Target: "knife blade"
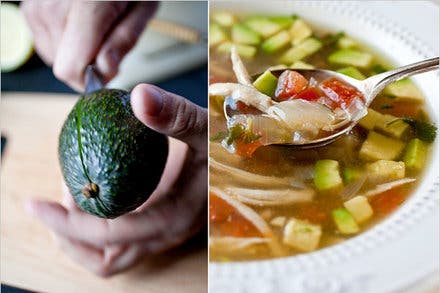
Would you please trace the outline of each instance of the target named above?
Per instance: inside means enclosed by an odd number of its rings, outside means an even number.
[[[104,88],[104,83],[101,76],[98,71],[96,67],[93,65],[87,65],[85,72],[85,90],[84,94],[88,94],[90,93],[101,89]]]

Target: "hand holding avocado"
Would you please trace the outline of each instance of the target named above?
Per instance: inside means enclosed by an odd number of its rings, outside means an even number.
[[[66,253],[86,268],[102,276],[108,276],[126,269],[140,260],[141,256],[160,252],[180,244],[206,224],[207,178],[207,114],[206,110],[177,95],[165,91],[151,85],[141,84],[134,88],[131,94],[131,107],[136,118],[150,128],[169,137],[169,152],[165,168],[159,183],[147,202],[135,211],[112,220],[102,219],[79,210],[73,202],[69,194],[65,195],[68,200],[64,206],[58,203],[42,201],[31,201],[28,206],[29,210],[53,231]],[[157,156],[156,151],[152,149],[148,156]]]
[[[157,8],[157,2],[145,1],[136,2],[120,1],[113,2],[109,1],[79,1],[75,0],[63,1],[54,0],[36,1],[27,0],[22,3],[21,7],[32,31],[36,50],[43,60],[49,65],[53,66],[53,70],[56,77],[70,85],[74,89],[80,91],[84,90],[84,72],[87,65],[94,63],[107,82],[117,74],[119,65],[122,59],[135,44],[149,19],[153,16]]]

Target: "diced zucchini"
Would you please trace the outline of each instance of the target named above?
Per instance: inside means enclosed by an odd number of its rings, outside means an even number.
[[[384,93],[396,97],[396,101],[405,101],[419,103],[424,103],[424,97],[420,91],[411,80],[407,79],[403,79],[393,83],[389,85],[384,89]]]
[[[308,63],[301,61],[297,61],[293,63],[289,68],[294,69],[313,69],[316,68],[312,65]]]
[[[278,24],[279,26],[280,24],[281,29],[284,29],[289,28],[297,17],[295,16],[274,16],[269,18],[270,21]]]
[[[259,34],[254,31],[246,26],[242,24],[234,24],[231,31],[231,36],[234,43],[237,43],[247,45],[256,45],[260,44],[261,40]]]
[[[342,174],[343,180],[345,184],[348,184],[354,181],[359,179],[362,175],[362,171],[360,169],[356,168],[349,167],[345,167],[342,172]]]
[[[270,222],[270,224],[273,226],[279,227],[283,227],[286,221],[286,218],[282,216],[280,216],[273,218]]]
[[[320,240],[322,234],[322,230],[320,226],[309,223],[309,222],[292,218],[289,220],[284,229],[283,238],[283,243],[301,251],[308,252],[312,251],[318,248]]]
[[[359,157],[363,160],[369,161],[384,160],[393,160],[398,158],[402,151],[404,147],[404,143],[402,141],[392,138],[387,137],[374,131],[370,131],[367,138],[363,143],[360,150]]]
[[[401,139],[406,137],[410,130],[410,128],[409,124],[394,116],[387,114],[383,115],[381,115],[381,119],[376,122],[378,123],[374,126],[375,130],[379,132],[395,138]]]
[[[211,46],[215,46],[223,42],[227,39],[227,35],[226,34],[218,24],[212,23],[209,28],[209,45]]]
[[[319,160],[315,163],[314,170],[314,183],[316,188],[320,191],[327,191],[334,190],[339,188],[343,185],[341,177],[339,173],[339,165],[338,161],[326,159],[327,160]]]
[[[288,32],[284,30],[269,38],[262,43],[262,51],[268,54],[272,54],[278,51],[288,45],[290,41],[290,36]]]
[[[228,12],[220,11],[219,11],[212,14],[212,19],[220,25],[225,27],[229,27],[233,25],[236,21],[236,17],[232,14]]]
[[[311,37],[313,32],[311,28],[301,19],[297,19],[293,24],[289,30],[291,38],[292,45],[295,46],[297,45],[307,38]]]
[[[267,95],[271,97],[274,96],[276,88],[277,88],[278,78],[274,76],[271,72],[267,70],[257,78],[253,84],[258,91]]]
[[[322,45],[320,41],[315,38],[308,38],[296,46],[288,50],[281,56],[280,61],[282,63],[287,64],[291,64],[317,52],[317,51],[321,49]]]
[[[335,64],[345,65],[349,65],[357,67],[365,68],[369,66],[373,60],[373,56],[371,54],[355,50],[349,49],[341,49],[333,53],[328,57],[328,61]]]
[[[346,36],[342,36],[342,37],[338,39],[337,44],[339,48],[344,49],[349,49],[357,47],[357,42],[352,39]]]
[[[358,224],[362,223],[371,218],[373,214],[373,211],[371,205],[369,204],[368,199],[364,196],[357,196],[343,203],[344,206],[353,217]]]
[[[282,29],[282,25],[276,22],[270,20],[266,17],[262,16],[252,16],[245,20],[245,24],[263,37],[266,38],[273,35],[278,32]]]
[[[362,80],[366,78],[357,68],[350,66],[349,67],[345,67],[337,70],[337,72],[359,80]]]
[[[256,47],[245,45],[240,44],[236,44],[229,42],[225,42],[223,43],[217,47],[217,51],[224,53],[230,53],[232,46],[235,46],[238,54],[241,56],[249,59],[254,57],[257,51]]]
[[[405,177],[405,166],[404,162],[398,161],[400,162],[388,160],[379,160],[369,164],[367,164],[366,168],[368,176],[369,181],[375,184],[379,184],[392,181],[401,179]]]
[[[360,229],[358,225],[351,214],[350,214],[348,210],[344,208],[339,208],[332,211],[332,217],[340,233],[345,234],[353,234],[357,233],[361,230]]]
[[[420,171],[423,167],[425,163],[428,149],[426,143],[417,138],[413,138],[415,139],[410,140],[407,146],[406,147],[405,152],[403,158],[405,165],[409,170]]]
[[[401,139],[406,137],[410,130],[409,124],[401,120],[394,116],[387,114],[382,114],[372,109],[368,109],[368,114],[359,121],[359,124],[363,127],[369,130],[375,130],[383,134],[396,138]]]
[[[382,122],[382,114],[370,108],[368,110],[368,114],[362,118],[359,122],[359,125],[369,130],[373,130],[375,126],[376,125]]]

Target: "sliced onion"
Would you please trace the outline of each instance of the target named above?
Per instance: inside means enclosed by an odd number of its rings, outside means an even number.
[[[366,173],[365,173],[361,175],[360,178],[346,185],[343,189],[340,194],[340,197],[345,200],[347,200],[355,196],[359,191],[361,189],[367,178],[368,177]]]
[[[374,189],[368,191],[360,195],[362,195],[368,197],[374,196],[374,195],[382,193],[386,191],[405,184],[413,182],[417,179],[414,178],[405,178],[382,184],[377,185]]]
[[[221,237],[216,237],[209,237],[209,243],[210,249],[218,251],[233,253],[234,252],[239,252],[247,249],[251,246],[261,244],[267,244],[271,240],[267,238],[255,237],[233,237],[229,236]]]

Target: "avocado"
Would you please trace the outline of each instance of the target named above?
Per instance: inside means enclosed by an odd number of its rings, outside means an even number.
[[[77,102],[68,116],[62,128],[59,140],[59,159],[64,179],[76,204],[84,211],[102,218],[115,218],[135,209],[145,202],[156,187],[164,169],[168,153],[168,144],[167,137],[152,130],[140,122],[133,114],[130,103],[130,95],[127,91],[112,89],[102,89],[81,97]]]

